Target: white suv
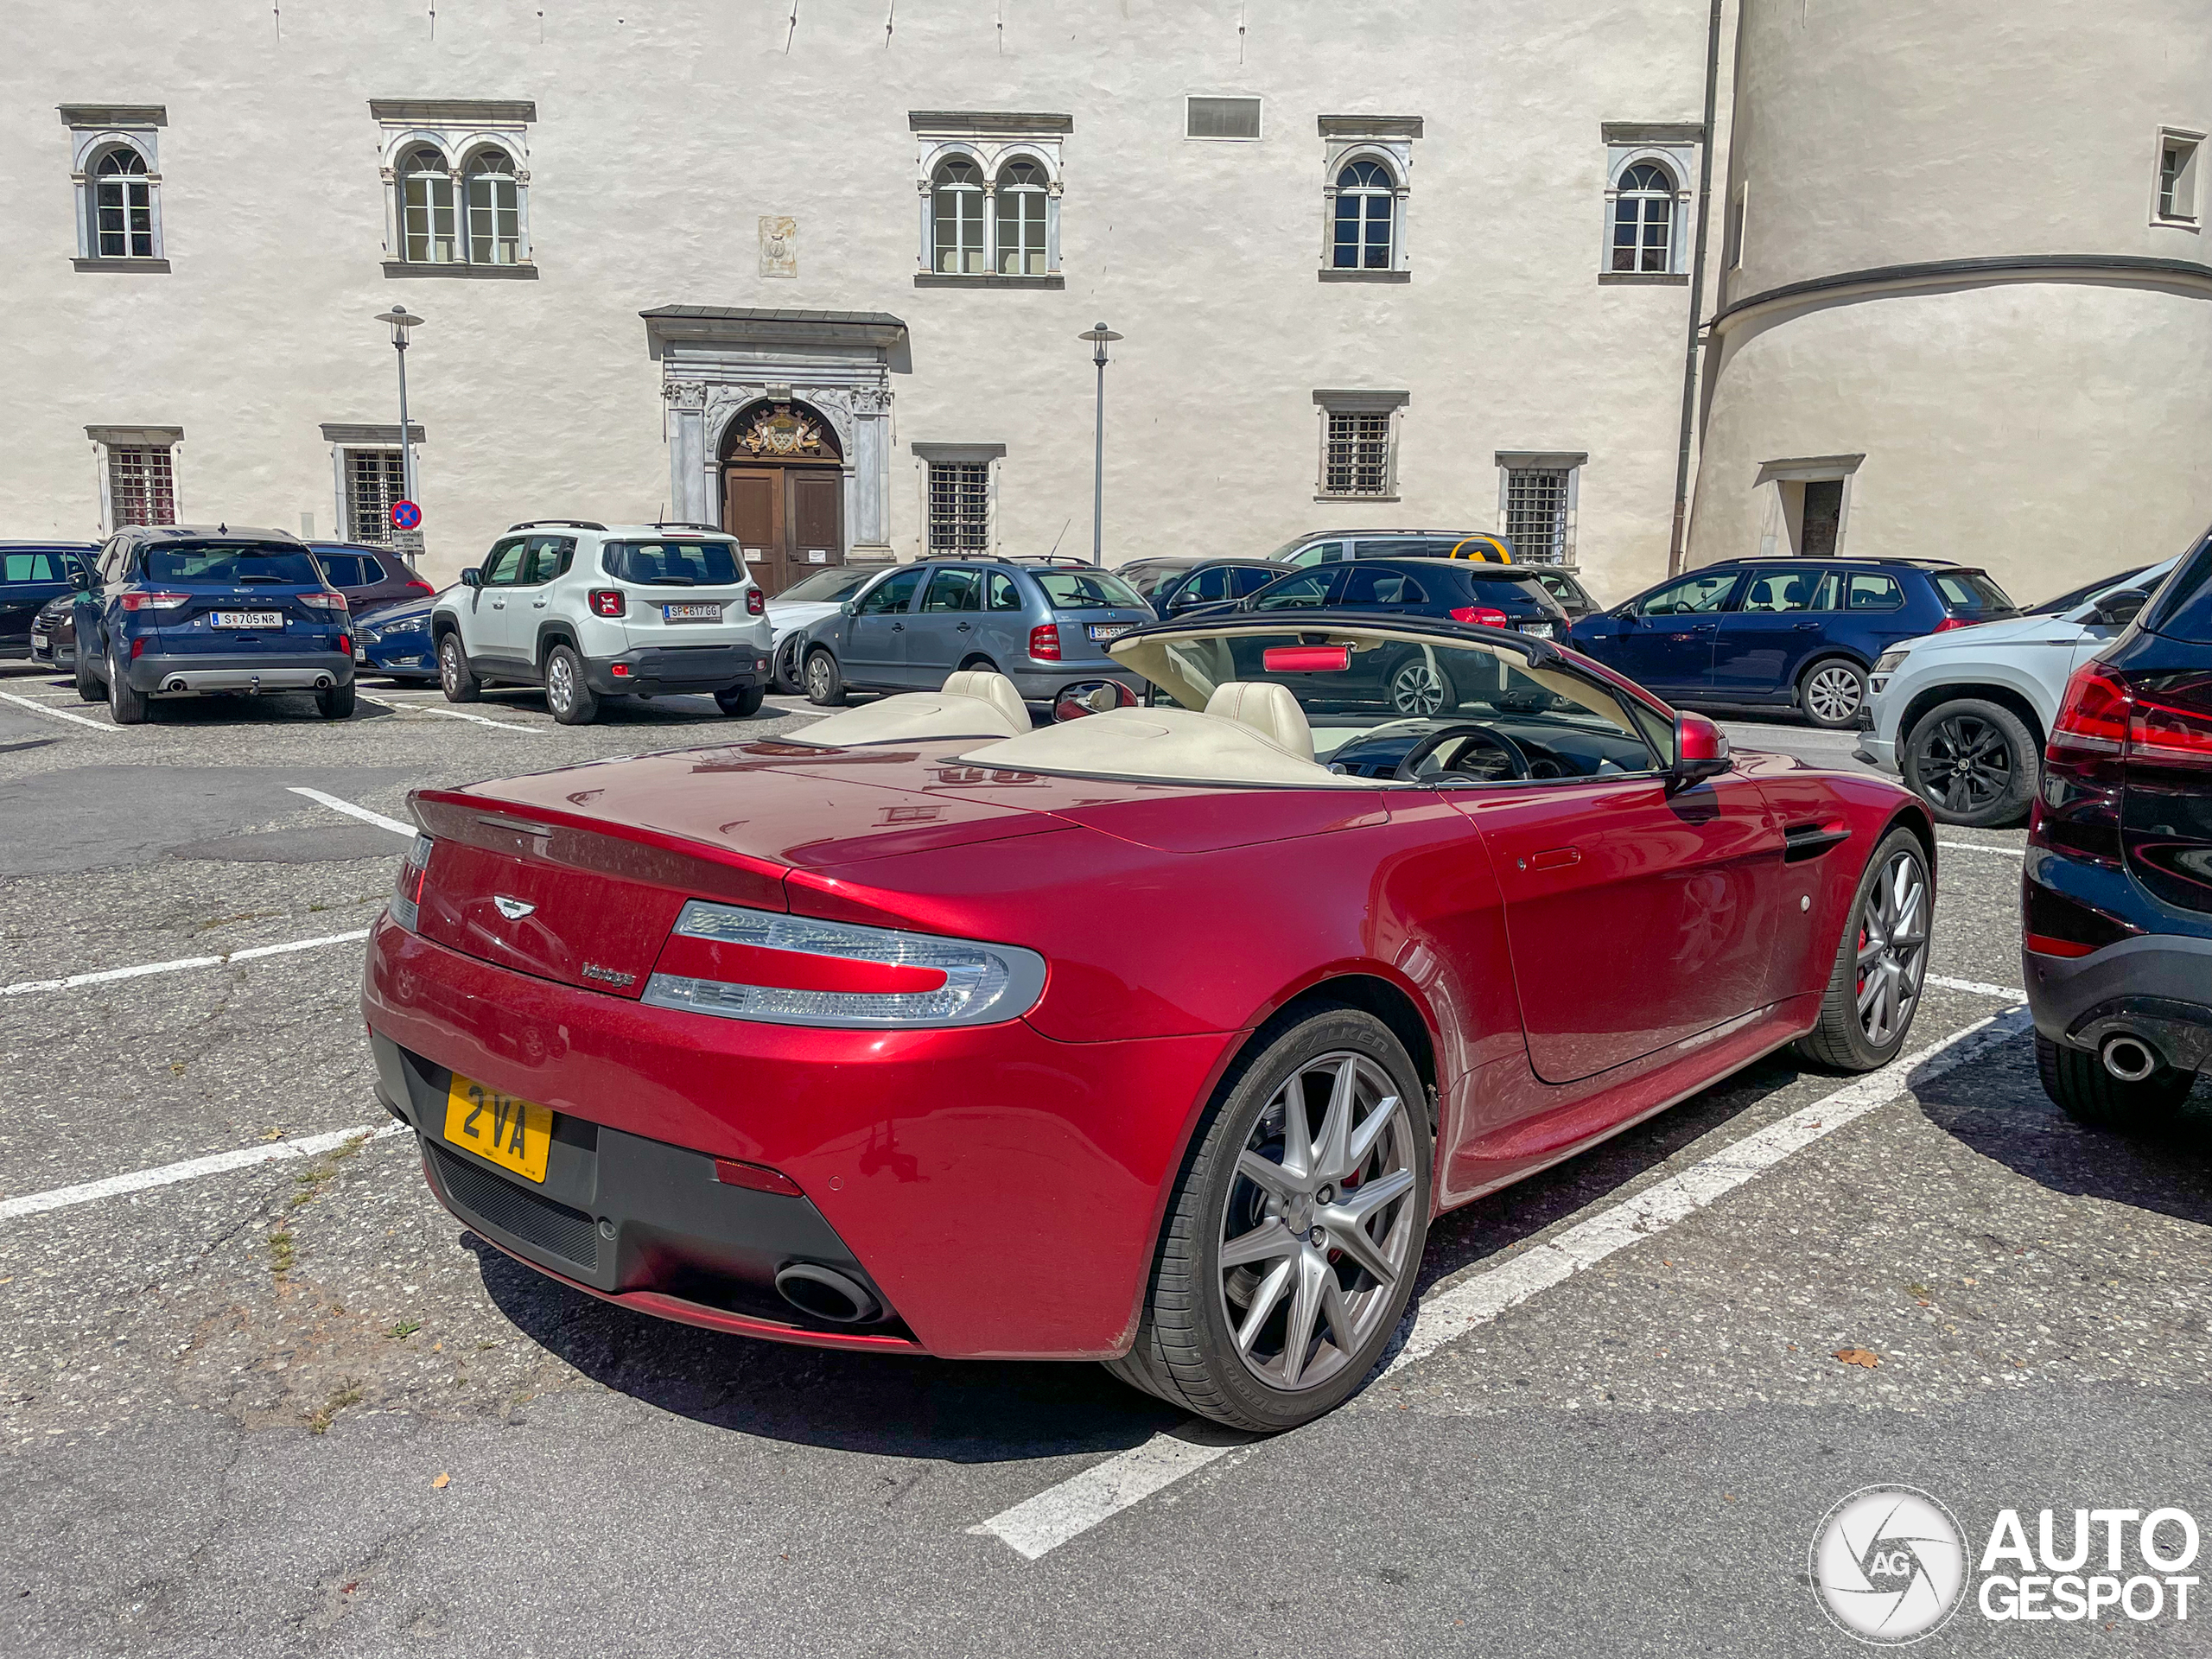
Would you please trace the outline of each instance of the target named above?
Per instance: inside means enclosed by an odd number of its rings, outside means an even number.
[[[518,523],[495,543],[480,567],[462,571],[461,584],[441,593],[431,612],[431,628],[444,695],[452,702],[475,702],[486,683],[543,684],[553,717],[564,725],[589,722],[603,696],[711,693],[725,713],[742,717],[759,712],[768,680],[771,632],[762,592],[747,575],[737,542],[711,526],[670,524],[611,527],[591,521],[562,519]]]
[[[1925,800],[1939,822],[1975,828],[2010,823],[2024,815],[2039,785],[2041,756],[2071,671],[2119,635],[2178,560],[2170,561],[2091,583],[2011,620],[1940,632],[1891,647],[1875,664],[1869,680],[1872,731],[1863,741],[1859,758],[1897,773]]]

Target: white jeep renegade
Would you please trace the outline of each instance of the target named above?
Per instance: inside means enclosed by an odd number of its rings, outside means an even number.
[[[603,696],[711,693],[724,713],[742,717],[759,712],[767,684],[772,634],[762,592],[747,574],[736,541],[710,526],[671,524],[612,527],[585,520],[538,520],[516,524],[433,606],[431,626],[443,693],[453,702],[475,702],[486,683],[542,684],[555,720],[567,725],[591,721]]]

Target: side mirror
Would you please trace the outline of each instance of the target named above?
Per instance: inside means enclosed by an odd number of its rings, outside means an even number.
[[[464,568],[460,574],[460,580],[462,585],[470,588],[480,588],[482,585],[482,574],[480,569],[473,568]]]
[[[91,573],[84,569],[73,567],[70,575],[70,583],[73,588],[80,593],[89,593],[92,587],[92,578]]]
[[[1637,613],[1630,606],[1625,604],[1608,614],[1625,626],[1637,626],[1641,620]]]
[[[1714,721],[1703,715],[1687,712],[1676,715],[1675,732],[1675,756],[1668,776],[1670,792],[1731,771],[1732,765],[1728,739]]]
[[[2132,588],[2105,594],[2094,602],[2094,619],[2099,624],[2123,626],[2132,623],[2148,601],[2150,594],[2140,588]]]
[[[1088,682],[1071,686],[1062,691],[1053,705],[1052,718],[1057,723],[1119,709],[1137,707],[1140,700],[1136,693],[1121,681],[1109,680],[1101,682]]]
[[[842,616],[849,618],[856,613],[856,601],[849,599],[841,602],[839,606],[839,612]]]

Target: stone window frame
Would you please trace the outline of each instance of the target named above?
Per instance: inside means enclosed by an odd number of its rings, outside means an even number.
[[[1422,135],[1425,121],[1419,116],[1365,115],[1321,115],[1316,124],[1324,145],[1320,256],[1318,278],[1323,283],[1410,283],[1411,277],[1408,230],[1414,144]],[[1338,181],[1346,168],[1359,161],[1373,162],[1389,175],[1394,185],[1390,260],[1385,268],[1337,268],[1333,264]]]
[[[1704,128],[1699,124],[1607,123],[1600,129],[1606,156],[1598,282],[1609,285],[1688,285],[1690,237]],[[1618,271],[1611,269],[1615,215],[1624,174],[1643,162],[1660,165],[1675,181],[1674,209],[1669,231],[1668,270],[1660,272]]]
[[[912,442],[909,448],[915,458],[920,513],[917,535],[918,559],[953,559],[997,556],[1001,537],[1001,496],[1002,464],[1007,450],[1004,443]],[[931,545],[931,488],[932,470],[938,466],[982,466],[986,469],[986,542],[982,550],[937,550]]]
[[[1322,389],[1313,391],[1318,425],[1317,466],[1313,499],[1317,501],[1395,502],[1400,499],[1399,457],[1403,412],[1410,399],[1410,391],[1397,390]],[[1385,474],[1382,493],[1332,491],[1327,488],[1331,416],[1338,415],[1369,415],[1383,414],[1388,419]]]
[[[1061,213],[1064,187],[1062,143],[1072,130],[1073,117],[1056,112],[909,111],[910,130],[917,141],[916,186],[920,207],[916,287],[1062,289],[1065,285],[1061,263]],[[978,273],[940,272],[935,269],[935,185],[939,168],[957,156],[972,161],[982,180],[982,230],[985,270]],[[1006,274],[999,272],[997,183],[1005,168],[1024,159],[1039,166],[1046,178],[1046,270],[1040,274]]]
[[[168,453],[171,524],[184,521],[180,504],[182,493],[176,453],[184,440],[185,430],[181,426],[88,424],[83,429],[93,448],[99,510],[99,537],[104,541],[123,526],[116,522],[111,480],[112,456],[116,451],[127,448],[162,448]]]
[[[2158,127],[2153,154],[2151,225],[2158,227],[2198,231],[2202,222],[2207,133],[2171,124]],[[2176,145],[2187,149],[2188,157],[2179,176],[2185,181],[2188,212],[2168,211],[2164,188],[2165,155]]]
[[[335,539],[378,546],[413,556],[422,550],[423,531],[399,532],[386,521],[377,537],[355,535],[350,473],[351,457],[371,453],[399,458],[405,468],[398,423],[322,423],[320,427],[321,436],[329,448],[332,461]],[[426,438],[423,423],[410,420],[407,432],[416,456],[416,487],[420,488],[421,452]]]
[[[73,265],[78,271],[130,271],[166,273],[170,270],[163,232],[162,175],[158,149],[159,130],[167,124],[164,105],[61,105],[58,111],[71,136],[71,178],[74,194],[77,245]],[[152,232],[152,257],[101,257],[99,249],[96,169],[102,157],[118,149],[135,153],[144,165]]]
[[[466,279],[534,280],[538,276],[531,226],[531,176],[527,131],[537,118],[535,101],[490,99],[371,99],[370,110],[380,130],[379,171],[385,206],[384,275],[388,278],[443,277]],[[405,257],[404,207],[399,167],[404,158],[425,149],[442,157],[454,189],[456,259],[448,262],[410,261]],[[473,156],[489,148],[504,151],[512,166],[517,208],[518,258],[513,264],[477,264],[470,261],[466,189],[467,168]]]
[[[1588,461],[1588,452],[1500,450],[1493,453],[1498,480],[1497,530],[1501,536],[1510,536],[1510,502],[1513,474],[1521,471],[1563,472],[1567,474],[1562,527],[1555,559],[1529,561],[1572,572],[1580,569],[1577,548],[1580,472]],[[1516,545],[1516,559],[1524,556],[1522,550]]]

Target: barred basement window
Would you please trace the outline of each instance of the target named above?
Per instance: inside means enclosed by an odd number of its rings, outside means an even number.
[[[166,446],[151,445],[111,446],[107,450],[111,528],[130,525],[166,525],[176,523],[171,450]]]
[[[928,467],[929,550],[933,554],[968,554],[986,552],[989,545],[989,462],[931,462]]]
[[[1508,468],[1506,478],[1505,530],[1514,546],[1517,561],[1528,563],[1559,563],[1567,556],[1571,469],[1543,467]]]
[[[1389,456],[1391,416],[1388,412],[1331,411],[1327,417],[1323,493],[1329,495],[1380,496],[1389,494]]]
[[[351,449],[345,452],[346,539],[358,543],[391,546],[394,534],[390,516],[392,503],[404,498],[404,460],[399,451]]]

